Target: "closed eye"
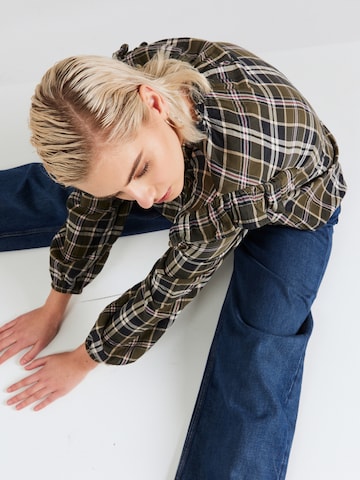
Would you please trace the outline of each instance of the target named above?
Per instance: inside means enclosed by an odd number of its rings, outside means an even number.
[[[143,169],[134,177],[136,178],[140,178],[146,174],[148,172],[149,168],[149,164],[147,161],[144,165]]]

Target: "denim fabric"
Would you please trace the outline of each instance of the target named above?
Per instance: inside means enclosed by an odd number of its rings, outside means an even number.
[[[66,201],[72,189],[62,187],[50,178],[40,163],[33,163],[6,170],[0,171],[0,251],[6,251],[49,246],[53,237],[65,221],[67,216]],[[154,209],[144,210],[134,204],[125,226],[123,235],[130,235],[169,228],[171,224]]]
[[[337,222],[338,210],[326,225],[315,231],[302,231],[284,227],[268,226],[249,232],[234,254],[234,269],[211,349],[175,480],[284,480],[297,416],[305,351],[312,329],[311,307],[316,295],[329,258],[332,241],[333,225]]]
[[[311,306],[315,298],[330,255],[333,229],[339,215],[339,209],[326,225],[315,231],[303,231],[277,226],[268,226],[249,232],[234,254],[234,270],[219,320],[175,480],[284,480],[296,422],[305,351],[312,329]],[[40,164],[31,164],[0,172],[0,251],[48,246],[53,236],[66,219],[66,200],[70,191],[56,184],[49,178]],[[127,235],[168,228],[171,224],[153,209],[146,211],[134,206],[125,227],[123,235]]]
[[[66,200],[70,191],[54,183],[46,173],[41,164],[33,163],[11,169],[0,171],[0,251],[14,250],[48,246],[52,238],[66,218]]]

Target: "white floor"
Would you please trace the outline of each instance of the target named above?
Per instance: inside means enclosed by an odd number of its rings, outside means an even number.
[[[222,11],[186,0],[180,3],[141,0],[130,6],[114,0],[100,2],[63,0],[60,4],[42,0],[14,0],[1,16],[0,25],[0,123],[1,169],[37,160],[28,142],[27,119],[29,102],[34,86],[46,68],[62,57],[76,53],[109,54],[125,41],[133,47],[145,40],[151,41],[169,36],[195,36],[236,42],[260,54],[285,72],[309,99],[338,140],[349,190],[343,205],[343,215],[336,231],[332,258],[314,308],[315,329],[308,351],[298,423],[288,473],[287,480],[358,480],[360,476],[359,457],[360,406],[359,300],[359,214],[356,184],[360,174],[357,143],[360,132],[359,110],[360,42],[358,23],[360,8],[357,0],[341,1],[337,7],[324,0],[299,2],[298,7],[285,0],[257,1],[249,6],[238,0],[225,2]],[[35,414],[30,408],[19,413],[6,406],[6,387],[24,375],[16,357],[0,368],[0,476],[9,480],[35,478],[39,480],[92,480],[111,477],[123,480],[172,480],[185,435],[217,317],[230,275],[230,258],[198,298],[187,308],[160,342],[137,363],[126,367],[99,367],[73,392],[41,412]],[[71,304],[63,330],[45,352],[57,352],[73,348],[83,340],[102,308],[113,298],[145,275],[167,244],[166,232],[119,239],[102,274]],[[0,253],[1,324],[41,303],[48,292],[48,249]]]

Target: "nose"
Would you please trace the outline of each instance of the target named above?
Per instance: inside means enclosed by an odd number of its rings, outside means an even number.
[[[154,203],[155,199],[155,191],[152,187],[148,186],[142,186],[138,185],[133,187],[129,193],[132,199],[137,202],[140,207],[146,209],[148,209],[152,207]]]

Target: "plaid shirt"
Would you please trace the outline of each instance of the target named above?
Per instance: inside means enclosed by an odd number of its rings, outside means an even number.
[[[182,194],[175,200],[157,207],[163,215],[173,222],[169,237],[169,247],[144,280],[127,291],[101,313],[86,341],[87,351],[94,360],[115,364],[123,364],[136,360],[160,338],[179,313],[208,281],[227,255],[240,243],[247,231],[269,224],[312,230],[324,224],[339,205],[346,189],[339,164],[336,142],[309,104],[279,71],[252,54],[234,45],[182,38],[161,41],[150,45],[144,44],[130,53],[125,46],[113,56],[131,65],[143,65],[161,48],[166,48],[171,57],[187,61],[210,81],[213,90],[194,106],[198,116],[198,128],[206,132],[206,140],[199,144],[184,147],[185,181]],[[51,249],[52,286],[56,291],[78,293],[102,270],[112,245],[121,233],[132,203],[116,199],[98,199],[76,190],[68,200],[69,213],[67,223],[54,238]]]

